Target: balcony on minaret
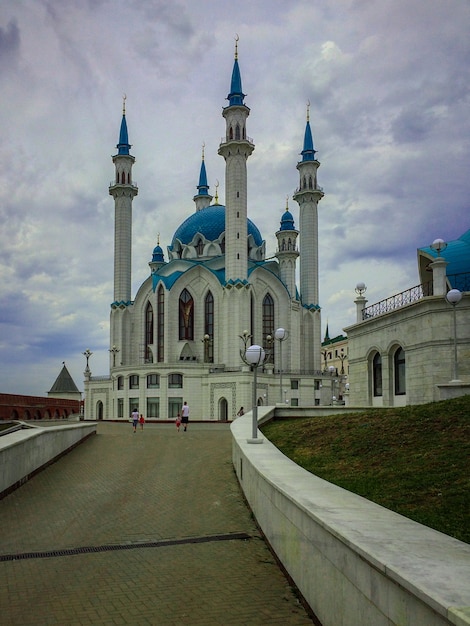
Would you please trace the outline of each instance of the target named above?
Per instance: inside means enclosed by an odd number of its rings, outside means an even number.
[[[120,186],[127,186],[137,188],[137,182],[133,180],[134,181],[126,182],[122,182],[118,180],[115,180],[110,182],[109,187]]]
[[[246,136],[243,138],[240,137],[238,138],[225,136],[221,138],[220,145],[225,144],[234,141],[239,142],[237,141],[243,142],[247,142],[252,145],[254,145],[254,140],[250,137]]]

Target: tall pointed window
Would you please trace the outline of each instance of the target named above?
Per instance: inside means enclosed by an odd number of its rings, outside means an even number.
[[[272,338],[274,334],[274,303],[273,299],[269,293],[265,297],[263,301],[262,310],[262,335],[263,347],[266,349],[272,347],[267,340],[267,336],[270,335]]]
[[[382,362],[381,355],[377,352],[374,356],[372,362],[373,393],[374,397],[382,396]]]
[[[192,297],[188,290],[184,289],[180,295],[179,304],[179,340],[194,340],[194,302]]]
[[[205,362],[214,363],[214,348],[213,344],[214,334],[214,299],[212,293],[209,291],[206,296],[204,305],[205,309],[204,313],[205,317],[205,351],[204,358]]]
[[[144,344],[145,348],[145,363],[153,362],[153,355],[154,331],[154,321],[153,308],[150,302],[148,302],[146,307],[145,316],[145,340]]]
[[[405,353],[402,347],[399,347],[394,354],[394,385],[395,395],[406,395],[406,380]]]
[[[157,362],[164,362],[164,329],[165,309],[164,311],[165,300],[164,289],[162,285],[158,288],[157,297]]]
[[[235,138],[236,140],[240,140],[241,137],[240,128],[239,124],[237,122],[235,129]]]

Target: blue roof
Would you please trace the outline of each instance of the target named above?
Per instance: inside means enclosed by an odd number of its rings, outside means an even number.
[[[164,257],[162,248],[158,245],[154,248],[152,258],[152,262],[164,262]]]
[[[207,195],[207,190],[209,189],[209,185],[207,184],[207,180],[206,167],[203,160],[201,164],[201,170],[199,173],[199,185],[196,187],[199,189],[199,193]]]
[[[207,241],[217,241],[225,231],[225,206],[218,204],[206,207],[190,215],[177,229],[173,237],[171,247],[173,247],[177,239],[183,244],[189,244],[198,233],[205,237]],[[257,246],[261,245],[263,240],[260,232],[254,223],[249,219],[247,219],[248,234],[253,236],[254,241]]]
[[[241,76],[238,61],[236,57],[235,59],[232,74],[230,92],[227,97],[230,106],[235,105],[244,105],[244,100],[245,94],[243,94]]]
[[[286,209],[281,219],[280,225],[280,229],[281,231],[286,230],[295,230],[294,219],[291,213]]]
[[[128,133],[126,119],[125,114],[123,114],[122,118],[120,131],[119,142],[116,147],[118,148],[118,155],[129,155],[130,145],[128,142]]]
[[[454,241],[447,242],[447,247],[441,252],[441,256],[448,262],[446,269],[446,273],[448,277],[452,277],[457,274],[470,273],[470,229]],[[432,257],[438,257],[437,253],[429,246],[418,249]],[[456,280],[449,280],[454,288],[459,288],[458,279]]]
[[[304,142],[303,149],[301,153],[303,158],[302,157],[302,161],[311,161],[315,160],[315,154],[316,150],[314,148],[313,139],[309,120],[307,121],[306,126],[304,137]]]

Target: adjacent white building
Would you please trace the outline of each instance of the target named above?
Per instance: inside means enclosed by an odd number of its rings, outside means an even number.
[[[447,243],[437,239],[433,245],[418,249],[418,269],[420,284],[367,307],[365,284],[357,284],[357,319],[355,324],[347,327],[349,362],[349,404],[357,406],[398,406],[427,403],[470,393],[470,229],[455,240]]]
[[[317,171],[320,165],[316,158],[308,111],[300,162],[296,166],[299,173],[299,185],[293,197],[299,205],[299,230],[287,205],[280,217],[275,258],[265,259],[265,242],[258,228],[248,217],[247,162],[256,146],[246,130],[250,110],[245,102],[236,48],[227,106],[223,110],[225,134],[217,153],[225,159],[225,206],[210,194],[203,154],[193,209],[174,234],[165,254],[158,241],[151,255],[149,275],[133,298],[131,292],[132,205],[139,190],[133,180],[134,157],[130,153],[126,113],[123,109],[117,154],[113,158],[115,177],[109,189],[115,205],[114,297],[111,305],[110,372],[105,376],[93,376],[87,362],[85,374],[85,403],[86,419],[126,419],[135,407],[149,419],[173,419],[186,399],[191,407],[191,419],[212,420],[232,419],[241,407],[251,409],[253,376],[241,357],[248,345],[259,344],[269,356],[258,374],[257,404],[317,405],[330,403],[329,377],[321,372],[321,321],[318,279],[318,204],[324,194],[317,181]],[[273,338],[277,328],[284,328],[284,342]],[[297,262],[299,266],[300,284],[296,284]]]

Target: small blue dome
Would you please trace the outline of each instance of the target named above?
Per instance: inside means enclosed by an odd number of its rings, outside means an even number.
[[[154,248],[152,256],[152,262],[164,262],[163,250],[162,249],[159,244]]]
[[[181,224],[174,234],[172,242],[172,248],[178,239],[184,245],[189,244],[197,233],[201,234],[209,241],[216,241],[225,231],[225,206],[221,205],[211,205],[192,214]],[[248,234],[253,236],[256,245],[260,246],[263,242],[261,234],[259,230],[251,220],[247,218]]]
[[[280,225],[280,229],[281,231],[286,230],[295,230],[294,219],[291,213],[286,209],[281,219]]]

